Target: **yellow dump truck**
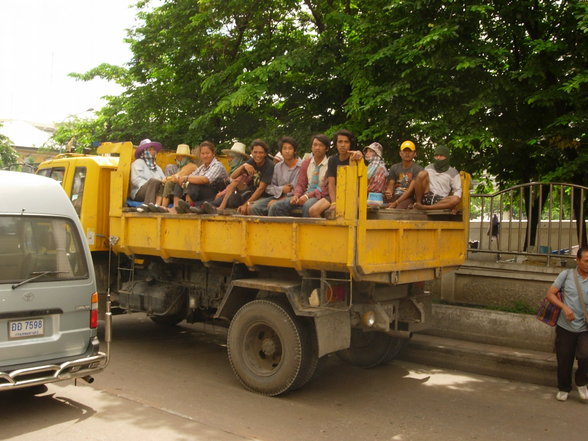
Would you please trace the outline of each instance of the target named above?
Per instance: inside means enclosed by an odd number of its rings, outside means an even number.
[[[334,353],[347,362],[364,367],[372,367],[392,360],[414,332],[426,328],[431,320],[431,299],[423,283],[458,267],[466,256],[469,175],[462,173],[464,196],[457,214],[443,211],[427,213],[416,210],[374,210],[367,205],[367,170],[362,162],[339,168],[335,219],[217,215],[139,213],[125,211],[134,149],[132,143],[104,144],[100,149],[105,155],[61,155],[40,165],[39,173],[60,180],[79,214],[94,258],[100,293],[110,291],[122,310],[146,312],[156,323],[170,326],[185,320],[190,323],[209,321],[228,327],[227,349],[230,362],[237,377],[247,389],[268,395],[276,395],[302,387],[312,377],[320,357]]]

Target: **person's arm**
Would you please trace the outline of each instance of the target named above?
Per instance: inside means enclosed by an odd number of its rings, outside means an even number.
[[[239,177],[242,174],[246,172],[250,175],[254,175],[255,171],[254,167],[250,164],[246,162],[238,167],[230,176],[231,179],[235,179]]]
[[[137,159],[132,163],[131,170],[131,176],[130,178],[132,187],[139,189],[143,185],[148,181],[145,174],[145,162],[141,159]]]
[[[452,195],[461,198],[462,193],[461,178],[459,173],[457,173],[457,175],[452,179],[451,184],[452,191]]]
[[[296,184],[294,191],[294,197],[298,198],[305,193],[308,187],[308,168],[312,159],[312,157],[302,162],[298,176]]]
[[[350,151],[350,159],[356,161],[363,159],[363,153],[360,151]]]
[[[334,205],[336,201],[336,181],[334,177],[329,177],[327,178],[328,186],[328,192],[331,202],[332,205]]]
[[[275,166],[270,185],[267,185],[266,192],[270,195],[276,198],[280,198],[283,193],[285,194],[288,192],[284,192],[284,186],[279,184],[283,180],[281,174],[281,166]]]
[[[570,307],[560,300],[558,298],[556,295],[559,290],[554,284],[548,290],[546,296],[547,300],[553,305],[561,309],[565,316],[566,320],[573,321],[575,317],[574,313]]]
[[[183,184],[184,183],[196,184],[205,185],[211,182],[210,181],[208,177],[203,175],[193,176],[189,175],[191,176],[186,176],[179,178]]]
[[[390,201],[393,197],[393,190],[396,182],[395,179],[390,179],[387,184],[387,186],[384,192],[386,199]]]

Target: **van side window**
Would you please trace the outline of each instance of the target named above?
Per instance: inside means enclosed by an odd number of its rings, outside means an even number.
[[[74,174],[71,192],[71,200],[74,207],[79,217],[81,214],[81,212],[86,175],[86,167],[76,167]]]
[[[21,281],[44,272],[48,273],[30,283],[85,278],[89,276],[87,263],[81,239],[73,223],[69,220],[61,218],[47,217],[11,216],[0,216],[0,283],[12,283]]]

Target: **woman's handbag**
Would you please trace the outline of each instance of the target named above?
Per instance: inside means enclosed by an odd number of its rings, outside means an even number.
[[[552,327],[556,325],[558,319],[562,309],[550,303],[545,296],[536,314],[536,318],[546,324]],[[561,289],[556,293],[556,297],[563,302],[563,293]],[[570,271],[569,269],[566,275],[566,279],[564,279],[564,286]]]
[[[561,309],[548,301],[547,298],[544,298],[538,310],[536,315],[537,319],[548,325],[552,327],[556,324],[558,319],[561,312]],[[563,301],[563,297],[561,289],[556,293],[556,297],[561,301]]]

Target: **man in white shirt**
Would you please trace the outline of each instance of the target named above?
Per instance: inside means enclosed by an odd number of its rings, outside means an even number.
[[[450,153],[449,148],[443,145],[438,145],[435,150],[434,162],[426,167],[423,171],[418,174],[415,183],[416,202],[414,208],[425,210],[454,209],[460,203],[462,194],[461,181],[459,171],[449,165]]]

